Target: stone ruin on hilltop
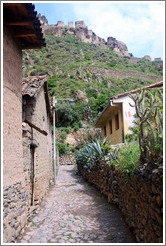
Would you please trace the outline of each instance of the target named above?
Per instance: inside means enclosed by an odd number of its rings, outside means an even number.
[[[119,55],[132,57],[132,54],[129,53],[126,44],[111,37],[107,38],[107,42],[102,38],[96,35],[93,31],[88,29],[88,28],[83,20],[75,22],[75,26],[72,21],[68,22],[68,25],[64,25],[64,22],[60,21],[56,22],[58,23],[54,25],[49,25],[47,20],[45,16],[41,16],[39,13],[38,17],[41,23],[42,30],[45,36],[46,35],[50,35],[64,37],[67,33],[70,34],[74,35],[75,37],[79,39],[83,42],[97,44],[103,47],[104,48],[113,50]]]
[[[88,28],[83,20],[75,22],[75,27],[73,21],[68,22],[68,25],[64,25],[64,22],[60,21],[57,21],[57,24],[51,25],[49,25],[47,20],[45,16],[40,14],[39,13],[38,17],[40,21],[42,29],[44,35],[50,35],[63,37],[67,34],[71,34],[83,42],[97,44],[101,46],[103,48],[112,50],[121,56],[125,56],[126,58],[130,58],[130,62],[135,63],[136,63],[141,60],[147,60],[151,61],[151,57],[147,55],[141,58],[134,57],[132,54],[128,52],[128,50],[127,46],[124,42],[120,41],[113,37],[108,37],[106,42],[104,38],[102,38],[96,35],[93,31],[88,29]],[[162,62],[160,58],[155,58],[154,61],[158,61]]]

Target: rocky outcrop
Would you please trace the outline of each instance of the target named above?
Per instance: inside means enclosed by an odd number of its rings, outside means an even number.
[[[123,56],[128,56],[130,57],[131,55],[128,51],[126,44],[121,41],[119,41],[112,37],[108,37],[107,40],[107,45],[111,51],[112,50],[115,51],[118,55]]]
[[[44,15],[41,15],[40,12],[38,16],[37,16],[40,21],[41,25],[48,25],[48,21]]]
[[[151,57],[147,55],[145,55],[142,59],[146,60],[151,61]]]
[[[79,90],[77,92],[76,90],[75,96],[77,101],[79,101],[83,103],[84,103],[88,102],[88,98],[86,96],[86,92]]]

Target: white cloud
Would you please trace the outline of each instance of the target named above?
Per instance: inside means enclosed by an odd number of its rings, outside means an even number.
[[[164,20],[164,11],[165,9],[164,2],[152,2],[127,2],[93,2],[81,3],[73,4],[73,9],[78,20],[84,20],[88,26],[88,28],[93,30],[97,35],[105,39],[110,36],[114,37],[118,40],[122,41],[126,43],[129,51],[135,56],[141,57],[145,55],[149,55],[153,58],[158,57],[162,57],[163,42]]]

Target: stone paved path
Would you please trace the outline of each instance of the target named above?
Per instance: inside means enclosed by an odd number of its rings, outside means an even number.
[[[16,243],[132,243],[136,242],[124,221],[118,209],[114,206],[109,204],[105,198],[92,186],[85,182],[82,177],[77,174],[76,166],[73,165],[69,166],[60,166],[56,184],[50,191],[46,198],[42,202],[35,215],[32,220],[25,229],[24,233],[17,239]]]

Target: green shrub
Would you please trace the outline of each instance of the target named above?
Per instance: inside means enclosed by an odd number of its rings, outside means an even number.
[[[78,124],[79,128],[83,127],[82,126],[82,121],[79,121]]]
[[[71,128],[72,127],[68,127],[64,128],[64,131],[68,134]]]
[[[67,136],[66,133],[67,132],[63,132],[60,134],[60,138],[63,140],[65,140]]]
[[[88,98],[92,97],[97,98],[98,94],[97,90],[92,88],[91,89],[87,89],[86,92]]]
[[[105,78],[102,82],[102,84],[106,87],[108,87],[108,80],[106,79]]]
[[[74,75],[72,73],[70,76],[70,79],[73,79],[74,77]]]
[[[78,131],[79,127],[77,124],[74,126],[74,130],[77,131]]]
[[[139,155],[140,157],[139,143],[137,142],[131,142],[133,143],[128,143],[124,144],[120,150],[119,155],[118,162],[120,165],[120,169],[121,169],[123,173],[127,174],[131,174],[135,171],[139,164]]]
[[[30,76],[35,76],[36,74],[36,72],[35,71],[31,71]]]
[[[40,60],[41,59],[37,58],[34,60],[35,61],[33,62],[38,64]]]
[[[90,56],[86,54],[84,58],[84,59],[89,61],[90,60],[91,60]]]
[[[101,149],[103,153],[103,155],[107,155],[110,151],[110,145],[108,143],[104,145],[101,147]]]
[[[72,153],[75,153],[76,149],[73,145],[70,149]]]
[[[59,156],[61,156],[67,153],[67,145],[64,143],[60,142],[56,142],[56,146],[58,151],[59,151]]]
[[[112,67],[116,66],[116,62],[112,61],[106,64],[110,67]]]

